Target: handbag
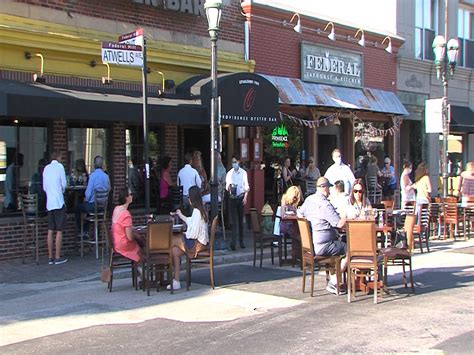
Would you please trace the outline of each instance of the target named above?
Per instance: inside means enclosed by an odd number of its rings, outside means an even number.
[[[402,249],[407,249],[407,240],[406,231],[402,229],[401,230],[397,230],[395,236],[394,240],[392,244],[393,246],[394,244],[395,248]]]
[[[103,267],[101,271],[101,281],[106,283],[110,283],[111,277],[111,271],[110,267],[106,266],[108,267]]]

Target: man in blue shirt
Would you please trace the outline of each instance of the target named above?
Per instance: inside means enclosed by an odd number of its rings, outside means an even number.
[[[391,162],[390,158],[386,157],[384,161],[384,167],[381,172],[382,172],[383,180],[382,185],[384,198],[391,198],[391,195],[392,197],[397,186],[397,179],[395,174],[395,170],[393,166],[391,166]]]
[[[76,225],[79,232],[81,229],[81,213],[85,213],[94,211],[95,195],[95,191],[110,191],[110,181],[108,175],[102,170],[103,164],[103,157],[97,155],[94,159],[94,166],[95,170],[89,177],[87,187],[85,193],[85,199],[83,203],[79,203],[77,207],[75,212],[76,216]],[[88,231],[89,224],[84,224],[84,231]]]

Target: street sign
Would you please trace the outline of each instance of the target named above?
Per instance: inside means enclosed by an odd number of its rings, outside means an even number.
[[[143,55],[142,46],[139,46],[131,44],[126,44],[114,42],[102,42],[102,61],[106,63],[112,64],[132,66],[143,67]]]
[[[119,42],[125,44],[130,44],[140,46],[144,47],[143,46],[143,36],[144,32],[142,28],[140,28],[136,30],[136,31],[119,36],[118,41]]]

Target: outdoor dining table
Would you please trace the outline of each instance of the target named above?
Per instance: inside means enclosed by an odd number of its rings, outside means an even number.
[[[87,186],[80,185],[77,185],[73,186],[67,186],[65,190],[67,210],[69,211],[73,211],[76,206],[78,205],[80,198],[84,197]],[[72,201],[73,205],[71,203]]]

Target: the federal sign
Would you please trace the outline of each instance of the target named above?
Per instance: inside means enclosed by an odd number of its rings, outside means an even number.
[[[142,47],[137,45],[120,43],[112,42],[102,42],[102,61],[106,63],[112,64],[132,66],[143,67],[143,56]]]
[[[340,50],[328,47],[321,46],[308,43],[302,42],[301,47],[301,80],[306,81],[352,87],[363,87],[363,67],[362,54],[354,52]]]
[[[192,14],[197,16],[201,16],[205,17],[204,4],[205,0],[132,0],[133,3],[147,5],[166,10]]]

